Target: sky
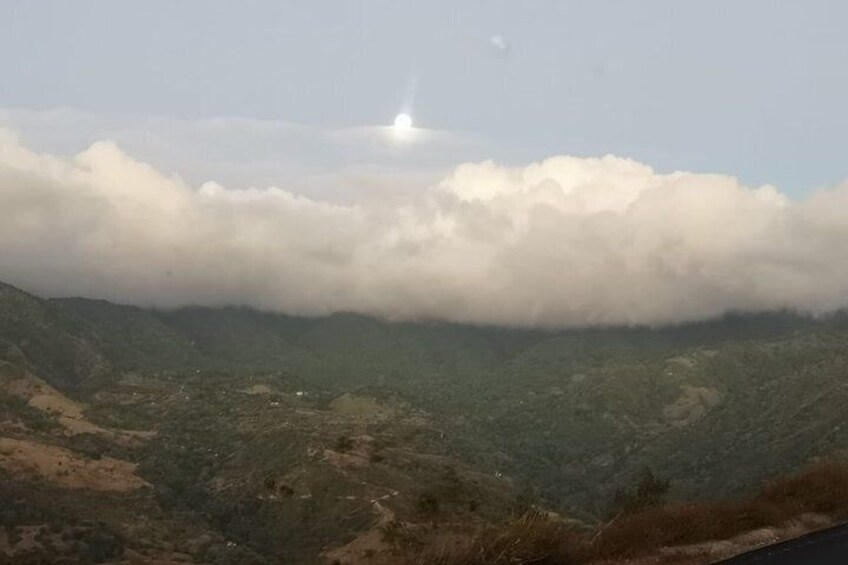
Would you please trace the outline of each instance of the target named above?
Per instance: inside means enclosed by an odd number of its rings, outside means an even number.
[[[819,314],[846,305],[848,260],[841,248],[848,235],[848,162],[845,158],[848,90],[848,4],[836,1],[680,1],[350,0],[297,2],[192,0],[147,2],[8,0],[0,4],[0,207],[8,217],[0,227],[0,279],[51,296],[81,295],[152,306],[239,304],[307,315],[349,310],[393,318],[433,318],[506,325],[660,324],[713,317],[728,311],[791,308]],[[398,112],[410,113],[415,128],[405,132],[390,127]]]
[[[610,153],[643,161],[662,171],[685,170],[731,174],[752,185],[774,184],[796,197],[848,177],[843,148],[848,121],[848,34],[843,33],[848,6],[840,0],[799,2],[764,0],[696,2],[662,1],[373,0],[297,1],[148,0],[144,2],[8,0],[0,5],[0,107],[31,109],[71,108],[97,114],[188,119],[236,117],[342,129],[390,123],[413,85],[415,123],[437,130],[464,132],[486,142],[486,148],[467,149],[459,158],[492,158],[514,165],[562,154],[592,157]],[[504,55],[490,43],[498,35],[509,49]]]

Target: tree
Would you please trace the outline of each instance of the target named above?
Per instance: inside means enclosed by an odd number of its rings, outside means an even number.
[[[619,512],[630,513],[647,508],[663,505],[671,482],[667,479],[661,479],[654,475],[650,468],[645,467],[635,487],[629,488],[620,488],[616,490],[613,501],[614,506]]]

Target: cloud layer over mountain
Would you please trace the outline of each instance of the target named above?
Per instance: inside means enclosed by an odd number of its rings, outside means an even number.
[[[727,176],[686,173],[658,174],[646,165],[609,155],[596,160],[562,156],[512,169],[489,162],[459,164],[442,182],[413,191],[399,175],[393,197],[368,196],[346,204],[309,198],[283,188],[229,189],[211,182],[196,187],[135,160],[112,142],[98,142],[72,158],[36,153],[23,146],[12,133],[1,131],[0,142],[0,279],[49,296],[80,295],[160,307],[237,304],[303,315],[353,311],[393,318],[421,318],[492,324],[559,326],[595,324],[659,324],[712,317],[728,311],[790,308],[819,313],[848,305],[848,184],[817,192],[802,202],[792,202],[773,187],[748,188]],[[340,175],[333,181],[355,190],[357,178]]]

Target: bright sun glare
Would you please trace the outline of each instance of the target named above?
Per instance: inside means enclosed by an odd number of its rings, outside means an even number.
[[[407,131],[411,129],[413,124],[411,116],[405,113],[400,113],[395,117],[393,125],[394,129],[399,132]]]

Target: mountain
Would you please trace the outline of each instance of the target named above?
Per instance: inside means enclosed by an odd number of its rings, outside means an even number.
[[[671,327],[540,330],[482,327],[432,322],[388,322],[348,313],[309,319],[232,307],[157,311],[87,299],[43,299],[0,283],[0,495],[5,545],[23,555],[83,556],[93,562],[131,553],[139,559],[191,559],[215,563],[398,562],[397,551],[496,522],[519,505],[545,507],[586,528],[608,517],[616,490],[634,483],[646,467],[670,481],[670,498],[697,502],[750,495],[768,478],[797,470],[815,458],[840,454],[848,445],[843,409],[848,403],[848,323],[842,313],[816,320],[786,312],[730,315],[718,320]]]

